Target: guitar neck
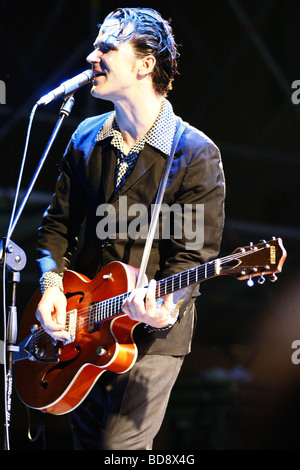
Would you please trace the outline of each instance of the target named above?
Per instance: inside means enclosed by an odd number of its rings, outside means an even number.
[[[268,242],[263,240],[257,245],[250,244],[249,246],[239,248],[230,255],[210,261],[179,273],[170,276],[156,282],[156,299],[163,296],[220,275],[231,275],[241,280],[244,279],[252,280],[251,278],[259,275],[272,274],[276,272],[281,272],[282,266],[286,257],[286,252],[281,241],[283,240],[274,238]],[[110,318],[122,312],[122,307],[123,301],[130,295],[130,291],[109,299],[100,302],[96,302],[91,310],[91,315],[96,315],[91,323],[96,323]]]
[[[213,261],[173,275],[161,280],[157,281],[156,290],[156,298],[172,293],[183,288],[200,282],[207,279],[211,278],[220,274],[219,270],[220,260],[218,259]],[[90,324],[96,327],[99,322],[107,320],[122,312],[122,307],[123,301],[130,295],[130,291],[120,295],[95,303],[90,310]]]
[[[198,283],[216,276],[220,274],[220,259],[217,259],[204,264],[170,276],[157,282],[156,291],[156,298],[169,294],[194,284]]]

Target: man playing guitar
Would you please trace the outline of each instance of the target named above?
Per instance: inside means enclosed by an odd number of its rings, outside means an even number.
[[[70,332],[66,327],[66,307],[68,299],[63,286],[66,270],[72,268],[81,275],[81,282],[95,278],[103,268],[116,261],[139,269],[146,239],[119,231],[123,215],[120,210],[120,197],[126,197],[128,210],[127,227],[133,219],[132,210],[138,202],[149,210],[154,203],[156,195],[180,120],[174,113],[171,104],[166,98],[177,70],[177,48],[170,25],[155,10],[138,8],[119,9],[107,16],[100,28],[93,49],[87,59],[95,73],[91,93],[93,97],[114,103],[114,111],[89,118],[82,122],[72,136],[61,163],[61,169],[52,201],[44,216],[39,232],[38,247],[38,264],[41,274],[41,288],[42,296],[35,315],[45,331],[56,341],[67,344],[70,339]],[[197,207],[204,207],[204,243],[191,245],[184,229],[181,238],[176,237],[171,229],[168,237],[163,237],[163,219],[159,220],[159,237],[154,240],[146,273],[150,281],[147,287],[133,288],[122,304],[122,313],[136,325],[132,331],[137,353],[132,365],[125,371],[107,370],[93,386],[88,394],[70,414],[76,449],[150,449],[163,420],[171,390],[176,380],[184,358],[190,351],[195,318],[194,302],[198,292],[197,284],[163,295],[157,302],[156,289],[158,280],[215,259],[219,251],[224,221],[224,178],[219,150],[204,133],[187,124],[176,151],[163,201],[166,206],[192,207],[190,223],[196,223]],[[97,230],[99,207],[108,203],[116,215],[116,232],[100,239]],[[115,296],[116,274],[108,269],[100,278],[112,286],[110,298]],[[173,309],[180,305],[179,315],[175,322],[170,320]],[[82,302],[81,287],[71,294],[79,297],[78,303]],[[76,258],[70,259],[77,249],[80,232],[82,239]],[[103,352],[99,348],[96,352],[100,358]],[[52,373],[58,373],[58,368],[53,368]]]

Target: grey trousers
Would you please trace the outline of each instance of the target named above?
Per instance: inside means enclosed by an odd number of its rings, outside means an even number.
[[[70,417],[75,449],[80,450],[152,450],[153,440],[160,428],[164,418],[171,391],[180,371],[184,357],[178,357],[154,355],[139,356],[133,368],[124,374],[117,374],[110,372],[103,373],[85,401],[71,413]]]

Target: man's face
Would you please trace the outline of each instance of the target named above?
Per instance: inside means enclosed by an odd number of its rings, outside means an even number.
[[[120,30],[120,22],[114,18],[105,21],[101,27],[98,35],[94,44],[94,51],[87,57],[87,61],[91,63],[95,76],[91,92],[94,97],[108,100],[115,102],[128,98],[134,90],[137,80],[137,61],[132,46],[129,41],[121,42],[118,39],[118,34]]]

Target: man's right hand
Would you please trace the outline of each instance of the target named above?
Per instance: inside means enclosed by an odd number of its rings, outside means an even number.
[[[50,335],[55,339],[63,341],[65,340],[69,340],[69,333],[65,330],[66,320],[66,298],[65,296],[58,287],[48,287],[45,291],[40,301],[36,312],[36,316],[37,320],[41,323],[42,328]]]

